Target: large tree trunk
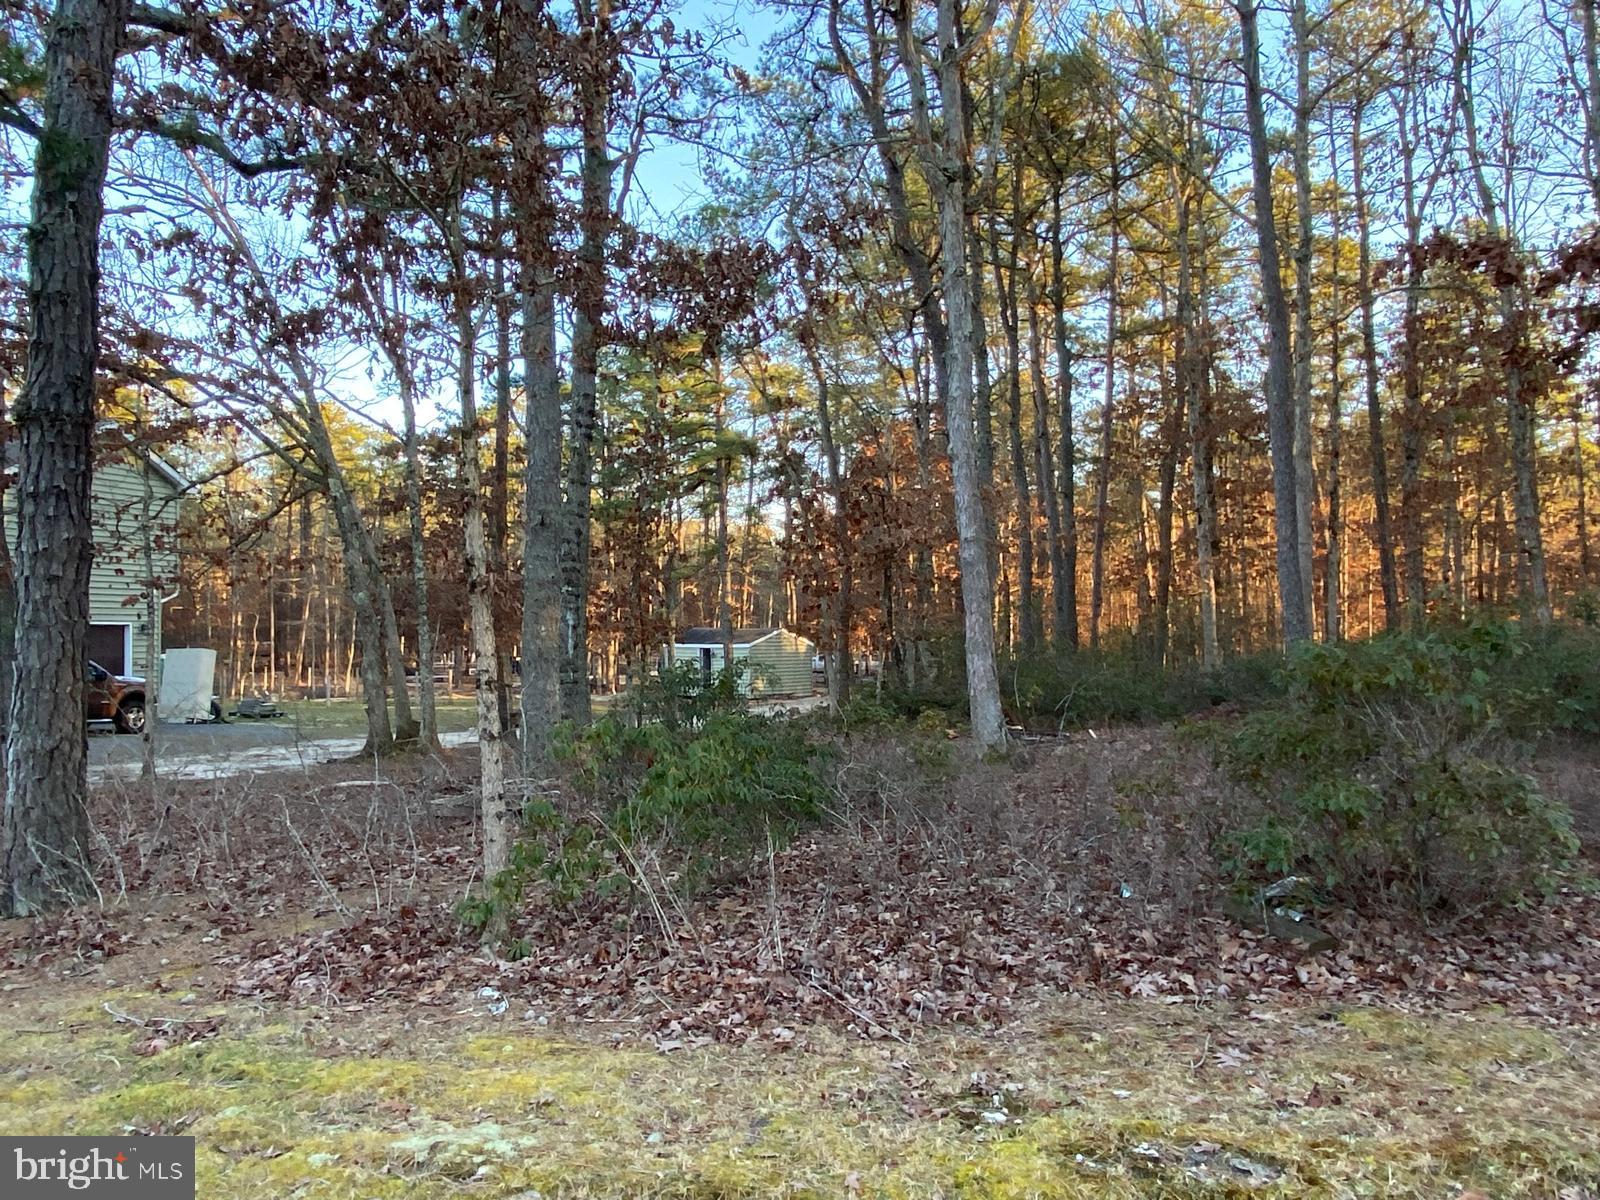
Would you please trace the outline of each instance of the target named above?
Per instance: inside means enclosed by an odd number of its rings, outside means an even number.
[[[936,140],[924,86],[921,51],[907,13],[897,12],[900,60],[912,82],[912,108],[923,149],[923,176],[938,203],[947,333],[947,381],[949,390],[946,418],[955,501],[970,719],[975,742],[985,750],[1004,746],[1006,735],[995,662],[992,580],[985,546],[986,524],[972,397],[972,286],[966,249],[967,224],[965,178],[969,165],[962,110],[961,70],[964,50],[971,52],[958,31],[958,0],[939,0],[937,38],[940,53],[938,75],[943,136]]]
[[[582,125],[581,233],[572,332],[572,433],[568,453],[565,505],[566,530],[561,542],[562,630],[561,700],[563,716],[583,726],[591,717],[588,654],[588,599],[590,574],[592,453],[597,417],[596,387],[600,333],[605,309],[606,281],[605,247],[610,225],[613,165],[608,146],[609,73],[612,63],[610,0],[579,1],[578,13],[586,51],[578,93]]]
[[[535,777],[548,757],[551,731],[560,714],[561,601],[558,548],[562,525],[560,486],[562,420],[555,346],[555,283],[550,265],[537,257],[539,250],[535,242],[534,258],[523,265],[523,298],[524,425],[527,453],[524,481],[523,526],[523,578],[521,728],[521,772],[527,780]]]
[[[1311,636],[1308,601],[1302,586],[1297,511],[1298,484],[1294,448],[1295,410],[1292,379],[1289,311],[1282,284],[1277,228],[1273,210],[1272,161],[1266,128],[1256,0],[1244,0],[1235,6],[1240,19],[1248,128],[1252,162],[1253,197],[1263,304],[1268,327],[1267,418],[1273,478],[1278,589],[1284,642],[1291,645]]]
[[[28,233],[28,365],[14,414],[18,440],[15,677],[9,724],[4,840],[4,889],[0,909],[15,916],[31,913],[83,896],[94,888],[89,866],[84,698],[90,560],[93,550],[90,503],[99,314],[98,242],[111,129],[115,62],[130,7],[125,0],[59,0],[45,46],[43,120],[35,162],[31,221]]]

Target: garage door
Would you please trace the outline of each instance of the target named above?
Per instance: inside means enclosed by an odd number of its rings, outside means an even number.
[[[120,624],[90,624],[88,634],[88,658],[113,674],[126,674],[128,670],[127,653],[131,625]]]

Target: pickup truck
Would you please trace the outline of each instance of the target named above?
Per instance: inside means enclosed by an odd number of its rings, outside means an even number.
[[[86,718],[90,721],[112,721],[120,734],[140,734],[146,721],[145,680],[141,677],[116,675],[90,660],[86,676]]]

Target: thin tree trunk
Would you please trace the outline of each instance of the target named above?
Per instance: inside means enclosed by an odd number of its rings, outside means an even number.
[[[1577,530],[1581,579],[1586,583],[1591,575],[1591,559],[1586,489],[1586,474],[1580,413],[1580,407],[1575,401],[1572,416],[1572,424]]]
[[[1314,515],[1316,487],[1313,459],[1313,426],[1311,371],[1314,342],[1312,331],[1312,272],[1314,248],[1312,201],[1310,127],[1313,103],[1310,70],[1311,40],[1306,0],[1293,0],[1291,7],[1296,78],[1296,100],[1294,112],[1293,151],[1297,228],[1294,256],[1295,284],[1294,372],[1294,430],[1295,506],[1300,592],[1306,606],[1306,630],[1314,630]]]
[[[1514,482],[1513,507],[1521,570],[1525,573],[1529,589],[1525,599],[1535,623],[1548,624],[1552,617],[1542,536],[1536,465],[1536,417],[1524,374],[1524,356],[1527,350],[1525,304],[1522,283],[1510,280],[1498,288],[1501,323],[1501,357],[1510,435],[1509,439]],[[1476,184],[1481,214],[1491,238],[1502,241],[1511,254],[1517,253],[1515,231],[1500,221],[1500,200],[1490,187],[1484,156],[1480,147],[1473,89],[1470,76],[1473,50],[1473,23],[1478,19],[1464,0],[1456,0],[1456,19],[1450,30],[1456,46],[1453,77],[1455,95],[1465,137],[1467,157]]]
[[[1057,481],[1052,452],[1047,380],[1045,375],[1042,337],[1039,319],[1039,297],[1030,277],[1027,292],[1030,371],[1034,417],[1034,455],[1040,500],[1045,524],[1053,606],[1052,640],[1063,644],[1068,623],[1065,615],[1066,591],[1066,562],[1063,550]]]
[[[1375,515],[1375,527],[1386,627],[1395,629],[1401,614],[1389,495],[1388,470],[1377,350],[1369,210],[1365,185],[1365,144],[1362,135],[1363,103],[1353,107],[1351,140],[1352,154],[1352,182],[1358,234],[1358,260],[1361,345],[1369,442],[1369,456]]]
[[[1310,638],[1309,609],[1302,583],[1297,512],[1298,485],[1294,449],[1295,408],[1292,381],[1289,312],[1282,285],[1277,230],[1273,209],[1272,162],[1265,120],[1256,1],[1244,0],[1236,5],[1241,27],[1247,118],[1252,161],[1253,198],[1263,303],[1268,327],[1267,411],[1274,494],[1277,574],[1284,642],[1291,645]]]
[[[1184,440],[1186,396],[1181,386],[1169,386],[1165,361],[1160,364],[1161,391],[1171,408],[1162,421],[1163,437],[1158,479],[1157,542],[1152,620],[1152,661],[1158,666],[1166,666],[1170,636],[1170,594],[1174,567],[1173,536],[1174,501],[1176,489],[1177,466]],[[1167,302],[1163,294],[1163,310]]]
[[[723,651],[723,670],[731,680],[734,667],[734,632],[731,603],[731,566],[729,548],[729,511],[730,465],[723,443],[726,398],[719,347],[714,350],[712,362],[717,395],[714,430],[717,447],[716,474],[716,525],[715,544],[718,574],[717,590],[719,626]]]
[[[464,525],[464,551],[477,716],[484,879],[488,883],[509,868],[519,806],[508,790],[506,752],[498,683],[500,657],[493,603],[495,586],[494,565],[488,535],[480,458],[476,390],[476,332],[473,312],[466,290],[467,270],[460,210],[455,211],[449,232],[452,276],[456,282],[455,317],[457,388],[460,412],[458,456],[465,502]],[[503,916],[490,927],[490,936],[500,936]]]
[[[829,386],[822,362],[813,342],[807,341],[804,347],[817,389],[819,434],[833,505],[833,520],[839,576],[832,602],[827,606],[828,622],[826,683],[830,710],[837,715],[848,701],[851,675],[850,632],[853,562],[849,523],[838,447],[834,435]]]
[[[499,230],[502,202],[499,188],[493,193],[493,210],[496,226],[492,271],[492,307],[495,331],[494,386],[495,415],[489,505],[487,516],[489,552],[497,594],[491,599],[497,606],[508,570],[510,482],[509,478],[510,420],[512,405],[512,304],[507,292],[504,251]],[[496,697],[502,730],[509,731],[512,722],[510,666],[507,633],[497,622],[497,678]]]
[[[1110,211],[1110,251],[1108,261],[1107,308],[1099,452],[1096,470],[1091,585],[1090,645],[1097,648],[1100,641],[1104,591],[1104,564],[1109,514],[1109,487],[1113,440],[1116,352],[1118,332],[1120,253],[1119,179],[1119,162],[1113,136],[1111,156]]]
[[[1335,187],[1332,205],[1332,228],[1330,294],[1331,319],[1327,451],[1327,507],[1326,558],[1324,566],[1324,640],[1334,644],[1343,639],[1342,590],[1344,520],[1342,492],[1342,420],[1343,394],[1342,383],[1342,295],[1340,271],[1340,252],[1343,233],[1342,208],[1337,188],[1339,180],[1337,145],[1330,130],[1330,165]]]
[[[1062,590],[1057,600],[1058,638],[1075,650],[1080,640],[1077,597],[1077,531],[1075,474],[1076,466],[1074,417],[1072,395],[1072,356],[1069,348],[1065,308],[1064,255],[1061,204],[1061,185],[1058,180],[1052,190],[1051,295],[1056,360],[1059,432],[1061,537],[1063,564]]]
[[[1195,520],[1197,588],[1200,614],[1202,665],[1214,670],[1221,662],[1217,620],[1217,587],[1214,554],[1218,532],[1212,463],[1212,435],[1209,393],[1194,294],[1193,246],[1191,237],[1190,194],[1175,187],[1178,198],[1178,322],[1183,335],[1179,368],[1180,392],[1185,399]]]
[[[428,571],[422,514],[421,467],[414,390],[407,372],[399,387],[403,411],[403,479],[406,498],[409,551],[411,559],[413,600],[417,633],[418,689],[420,717],[419,737],[424,750],[432,750],[438,747],[437,711],[433,669],[434,657],[434,634],[429,612]]]
[[[1007,432],[1017,525],[1018,598],[1017,607],[1020,649],[1025,654],[1035,653],[1043,639],[1034,578],[1034,547],[1032,525],[1032,501],[1022,431],[1022,412],[1020,334],[1015,262],[1009,272],[1004,271],[1000,259],[997,225],[991,225],[990,244],[996,296],[1006,345]],[[1013,227],[1017,225],[1020,206],[1020,172],[1014,172]]]

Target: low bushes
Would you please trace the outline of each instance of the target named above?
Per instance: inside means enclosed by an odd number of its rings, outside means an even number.
[[[1283,701],[1253,713],[1218,738],[1219,757],[1251,798],[1220,847],[1225,865],[1242,885],[1254,887],[1289,875],[1304,875],[1325,894],[1360,910],[1402,908],[1423,916],[1468,913],[1490,905],[1518,901],[1548,886],[1577,851],[1568,809],[1545,798],[1523,768],[1533,740],[1563,714],[1576,718],[1549,640],[1530,640],[1513,624],[1480,623],[1337,646],[1307,646],[1290,658]]]
[[[525,832],[514,851],[512,867],[461,910],[462,918],[481,930],[521,903],[528,885],[538,881],[548,902],[571,906],[627,895],[664,918],[665,907],[747,873],[756,857],[782,845],[822,815],[828,794],[817,768],[826,748],[813,745],[803,724],[744,713],[733,683],[698,692],[671,675],[656,682],[654,689],[578,734],[569,734],[559,752],[573,796],[538,795],[524,807]]]
[[[1232,658],[1210,671],[1194,662],[1159,668],[1141,646],[1131,643],[1099,649],[1048,648],[1036,654],[1005,659],[1000,664],[1001,701],[1009,722],[1039,732],[1118,723],[1143,723],[1178,719],[1227,702],[1248,707],[1281,694],[1281,655],[1263,654]],[[917,716],[929,709],[964,716],[967,703],[959,643],[942,644],[933,659],[940,667],[932,682],[911,690],[888,682],[875,702],[896,715]]]

